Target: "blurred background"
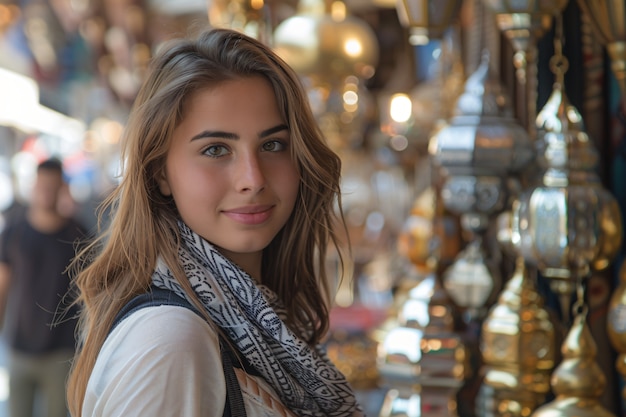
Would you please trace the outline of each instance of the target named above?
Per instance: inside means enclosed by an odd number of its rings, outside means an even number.
[[[174,37],[191,36],[207,26],[236,28],[268,44],[300,74],[315,114],[331,146],[343,159],[343,204],[350,235],[354,264],[346,280],[336,280],[338,289],[327,346],[329,353],[356,388],[370,416],[626,416],[623,382],[626,369],[626,271],[621,272],[624,209],[626,205],[626,150],[623,94],[626,90],[626,2],[622,0],[342,0],[0,0],[0,210],[5,215],[27,203],[37,163],[53,155],[62,159],[71,189],[66,209],[95,231],[95,207],[119,180],[119,143],[126,119],[151,57],[162,43]],[[0,371],[0,401],[9,394]],[[336,255],[330,252],[329,271],[337,271]]]

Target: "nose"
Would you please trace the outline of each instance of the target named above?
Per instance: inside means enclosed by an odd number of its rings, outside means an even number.
[[[237,177],[237,182],[236,186],[239,192],[249,192],[256,193],[263,190],[266,185],[266,179],[262,162],[256,154],[252,153],[248,154],[242,155],[236,168],[237,172],[236,179]]]

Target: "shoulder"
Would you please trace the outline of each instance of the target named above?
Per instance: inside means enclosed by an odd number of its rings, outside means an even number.
[[[83,415],[131,416],[136,415],[212,415],[210,408],[223,403],[226,391],[217,334],[204,320],[185,307],[165,305],[144,308],[131,314],[112,331],[102,347],[88,383]]]
[[[199,348],[216,348],[219,355],[219,341],[217,333],[206,321],[188,308],[172,305],[162,305],[142,308],[128,315],[110,334],[102,348],[118,348],[138,343],[144,346],[150,343],[158,343],[163,346],[167,346],[171,349],[178,349],[182,351],[187,351]]]

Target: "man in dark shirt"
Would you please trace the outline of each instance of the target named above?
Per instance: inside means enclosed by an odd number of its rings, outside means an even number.
[[[30,202],[24,213],[14,217],[7,223],[0,236],[0,312],[4,313],[4,332],[9,348],[9,408],[11,417],[33,417],[36,404],[41,404],[43,415],[50,417],[67,417],[68,413],[65,401],[65,382],[75,347],[75,312],[68,308],[71,302],[70,281],[65,269],[75,255],[77,242],[85,237],[83,227],[76,221],[66,216],[59,210],[62,194],[67,191],[61,163],[58,159],[49,159],[39,164]]]

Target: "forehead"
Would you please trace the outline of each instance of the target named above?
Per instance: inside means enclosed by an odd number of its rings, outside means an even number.
[[[38,168],[36,172],[37,176],[40,177],[52,177],[61,178],[63,174],[59,171],[55,169],[47,168]]]
[[[264,76],[252,76],[248,77],[240,77],[226,80],[197,89],[187,97],[183,107],[180,124],[191,118],[197,118],[201,121],[224,122],[245,118],[264,119],[283,119],[274,88],[270,82]]]

